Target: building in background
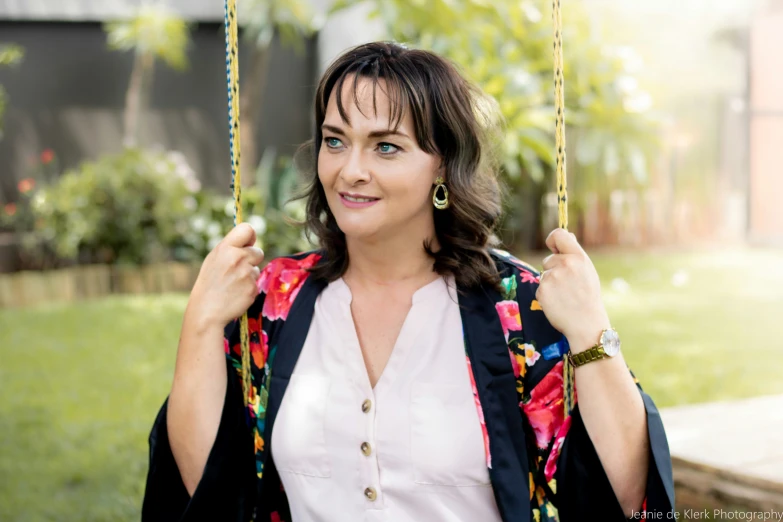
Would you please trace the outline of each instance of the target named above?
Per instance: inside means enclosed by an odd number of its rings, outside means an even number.
[[[749,211],[748,238],[752,243],[783,245],[783,162],[780,155],[783,150],[783,52],[783,1],[775,0],[755,18],[751,26],[748,53],[749,65],[749,155]]]

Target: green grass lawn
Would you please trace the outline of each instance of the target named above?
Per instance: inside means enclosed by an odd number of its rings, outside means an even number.
[[[68,521],[138,521],[147,463],[147,434],[170,383],[185,295],[113,298],[75,305],[56,305],[23,310],[0,310],[0,521],[7,522]],[[681,254],[663,253],[591,253],[604,283],[604,299],[623,340],[625,358],[660,406],[782,392],[783,341],[779,327],[783,312],[783,252],[758,251]],[[688,279],[682,287],[672,285],[672,275],[681,269]],[[628,284],[625,292],[611,280],[621,278]],[[536,256],[524,258],[530,262],[540,260]]]

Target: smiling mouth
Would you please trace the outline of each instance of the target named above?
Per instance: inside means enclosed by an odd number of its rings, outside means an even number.
[[[380,198],[376,198],[360,197],[350,196],[346,194],[340,194],[341,197],[346,200],[351,202],[360,203],[365,203],[375,201],[376,201]]]

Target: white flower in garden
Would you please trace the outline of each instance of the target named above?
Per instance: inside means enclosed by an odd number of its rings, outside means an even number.
[[[46,195],[44,191],[38,191],[32,199],[31,203],[33,208],[38,211],[42,210],[46,203]]]
[[[521,6],[527,19],[534,24],[539,22],[542,18],[542,14],[540,10],[531,2],[523,2]]]
[[[224,211],[226,215],[226,216],[234,218],[234,200],[232,199],[228,199],[225,206]]]
[[[210,222],[206,229],[206,234],[212,239],[216,238],[221,239],[221,228],[218,222]]]
[[[258,237],[263,236],[267,229],[266,221],[263,217],[256,215],[251,215],[246,221],[251,225],[255,232]]]
[[[206,229],[207,223],[207,219],[202,216],[197,216],[191,219],[191,227],[194,231],[198,232],[202,232]]]

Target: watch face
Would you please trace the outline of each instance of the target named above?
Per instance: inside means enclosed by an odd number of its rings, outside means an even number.
[[[602,335],[601,341],[606,355],[611,357],[615,356],[619,353],[620,349],[620,341],[619,336],[616,330],[612,329],[607,329]]]

